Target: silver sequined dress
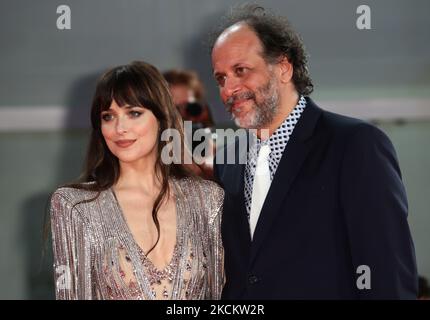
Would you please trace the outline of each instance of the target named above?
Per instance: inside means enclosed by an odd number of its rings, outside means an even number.
[[[221,242],[220,227],[221,213],[224,194],[223,190],[213,182],[188,178],[173,181],[173,191],[176,199],[177,227],[176,243],[171,261],[163,270],[158,270],[146,256],[134,239],[112,189],[103,190],[96,200],[84,203],[83,200],[94,197],[96,192],[70,188],[61,188],[56,190],[51,199],[51,221],[54,257],[55,289],[57,299],[219,299],[224,281],[223,262],[223,251]]]

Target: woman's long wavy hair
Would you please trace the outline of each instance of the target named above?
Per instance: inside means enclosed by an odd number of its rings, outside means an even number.
[[[167,129],[175,129],[180,133],[182,145],[181,146],[182,154],[187,151],[184,141],[184,136],[182,120],[172,100],[167,83],[161,74],[154,66],[142,61],[135,61],[130,64],[116,67],[104,73],[98,81],[91,109],[91,121],[92,129],[83,172],[77,182],[65,185],[65,187],[69,187],[97,192],[93,198],[84,200],[84,202],[94,201],[99,196],[100,192],[111,187],[118,181],[120,174],[120,166],[118,158],[112,154],[107,145],[101,131],[101,113],[109,109],[113,100],[120,106],[129,105],[143,107],[151,111],[157,119],[159,124],[157,156],[154,170],[161,185],[160,191],[154,202],[152,210],[152,217],[157,229],[157,241],[147,253],[151,252],[158,243],[160,236],[160,227],[157,215],[159,209],[163,203],[170,195],[169,179],[173,177],[178,178],[196,176],[190,168],[180,163],[164,164],[161,158],[162,150],[169,141],[161,141],[161,133]]]

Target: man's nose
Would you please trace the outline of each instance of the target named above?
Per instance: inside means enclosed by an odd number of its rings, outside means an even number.
[[[235,77],[229,77],[225,79],[225,81],[223,89],[223,95],[227,97],[228,98],[240,91],[241,84],[240,79],[239,79]]]

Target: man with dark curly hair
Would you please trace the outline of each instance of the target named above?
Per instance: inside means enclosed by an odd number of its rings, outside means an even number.
[[[223,293],[224,299],[415,299],[417,295],[417,275],[414,248],[407,220],[407,198],[394,148],[385,134],[371,124],[325,111],[317,106],[309,97],[313,87],[307,66],[307,56],[301,39],[286,20],[256,6],[245,6],[234,11],[215,35],[211,48],[213,72],[218,85],[221,98],[238,126],[254,130],[224,148],[224,157],[219,154],[215,161],[215,173],[226,192],[222,225],[222,232],[225,255],[226,282]],[[235,163],[226,163],[230,151],[239,152]],[[248,137],[244,154],[240,154],[239,145]],[[242,155],[246,161],[239,162]]]

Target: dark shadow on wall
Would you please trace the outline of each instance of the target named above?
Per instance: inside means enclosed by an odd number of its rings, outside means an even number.
[[[69,129],[88,130],[90,127],[90,114],[92,99],[95,92],[97,79],[102,75],[105,70],[100,70],[99,72],[91,73],[75,81],[71,87],[66,101],[67,107],[67,115],[65,121],[65,128]]]
[[[52,253],[50,239],[47,240],[45,253],[43,249],[44,244],[43,233],[44,219],[48,195],[44,192],[40,192],[27,199],[23,204],[22,212],[23,212],[25,224],[23,230],[24,239],[26,256],[26,271],[27,293],[26,299],[54,299],[54,290],[52,259]]]
[[[55,299],[54,288],[53,261],[52,253],[51,234],[48,233],[46,239],[43,239],[43,230],[45,223],[49,221],[49,204],[51,193],[59,186],[76,180],[81,172],[88,142],[90,123],[90,111],[92,98],[94,94],[96,81],[103,72],[100,72],[89,74],[75,81],[67,94],[66,103],[67,113],[64,125],[64,129],[58,132],[60,143],[60,149],[55,167],[51,168],[56,172],[54,180],[51,184],[53,189],[35,194],[24,201],[22,211],[24,224],[23,229],[26,257],[26,265],[27,299]],[[43,257],[43,250],[44,244],[47,248]]]

